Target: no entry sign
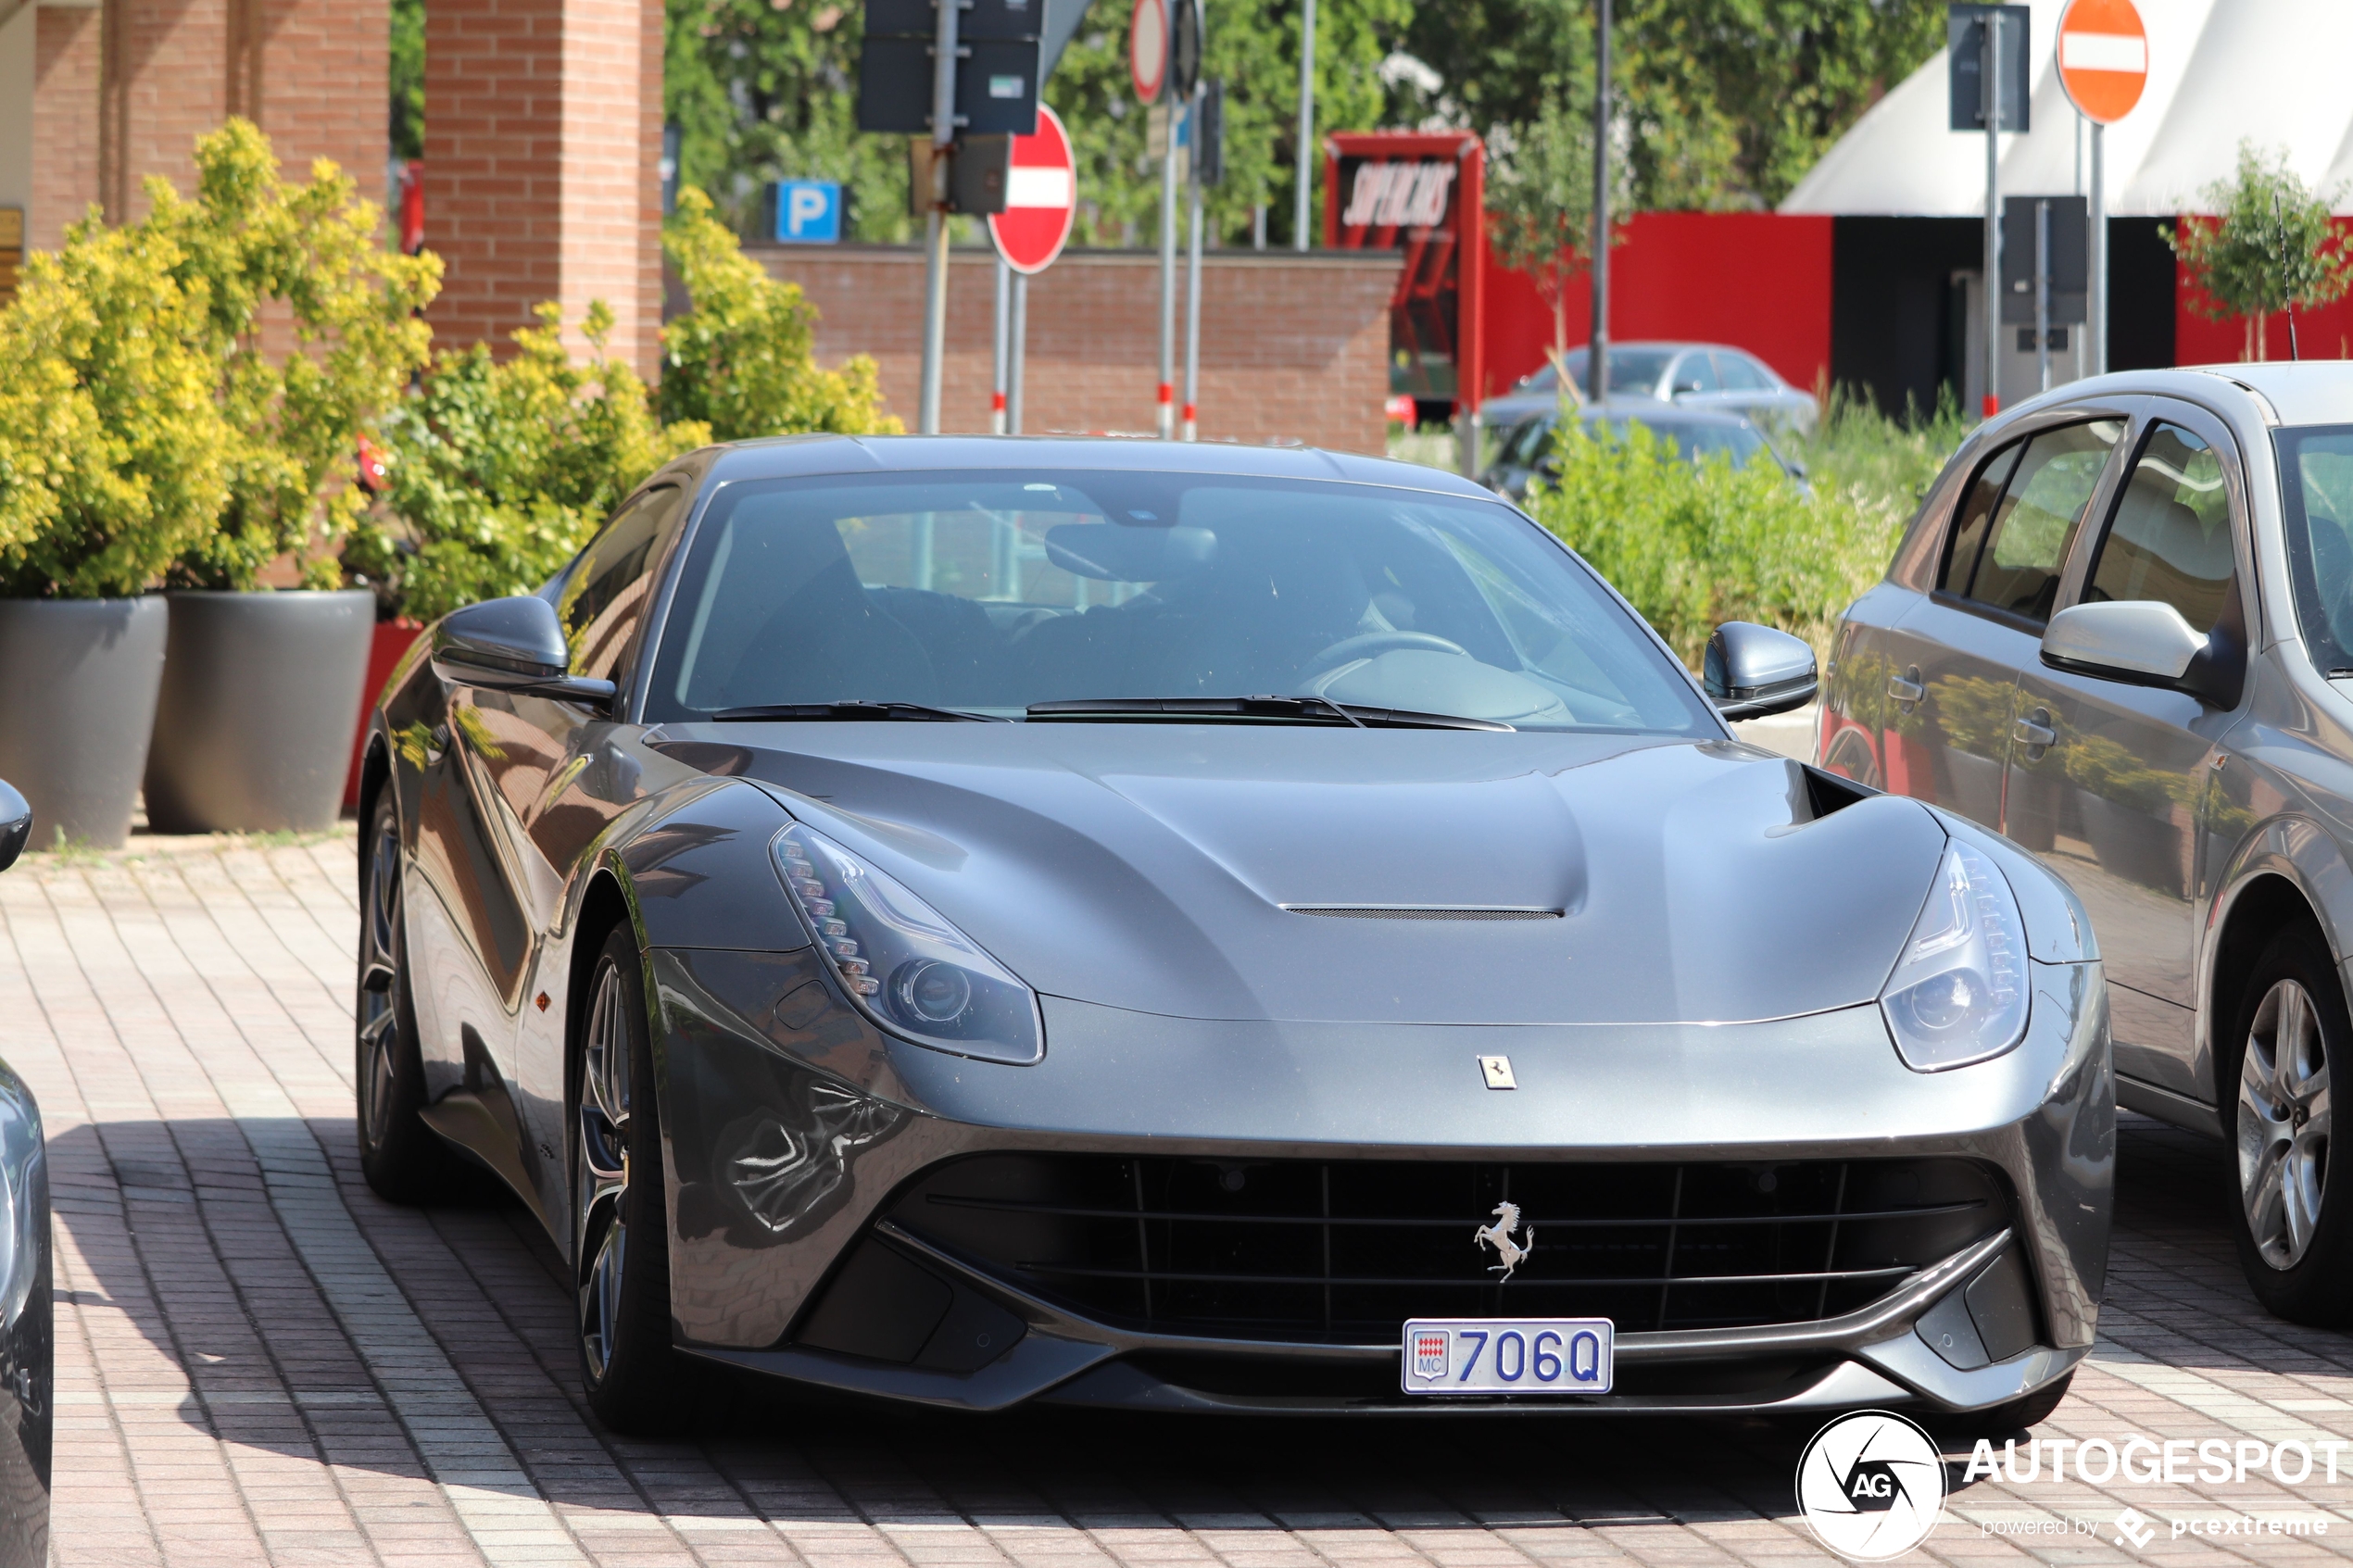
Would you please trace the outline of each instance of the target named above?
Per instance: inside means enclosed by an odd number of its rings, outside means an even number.
[[[2057,36],[2057,60],[2062,85],[2072,103],[2086,118],[2101,124],[2112,124],[2128,115],[2140,99],[2146,82],[2148,56],[2145,29],[2132,0],[2071,0],[2060,21]]]
[[[1073,228],[1076,207],[1076,175],[1071,144],[1062,121],[1051,107],[1039,105],[1037,132],[1012,138],[1004,211],[988,215],[988,226],[1000,256],[1016,271],[1027,274],[1041,272],[1058,257]]]
[[[1170,15],[1167,0],[1134,0],[1129,44],[1131,80],[1139,100],[1149,106],[1161,102],[1167,82],[1171,39]]]

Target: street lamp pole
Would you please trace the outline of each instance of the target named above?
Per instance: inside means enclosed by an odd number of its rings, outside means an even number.
[[[925,168],[931,188],[925,207],[925,245],[926,260],[925,332],[919,401],[919,432],[927,434],[939,433],[950,234],[946,207],[950,195],[950,150],[954,138],[954,107],[960,5],[954,0],[937,0],[930,156]]]
[[[1593,224],[1591,249],[1592,315],[1589,347],[1589,399],[1598,407],[1605,400],[1608,379],[1609,336],[1608,332],[1610,199],[1611,56],[1612,0],[1596,0],[1595,25],[1596,82],[1593,125]]]
[[[2001,299],[1998,141],[2001,114],[2001,12],[1990,7],[1985,14],[1981,90],[1984,107],[1986,182],[1982,293],[1984,311],[1985,388],[1982,399],[1982,416],[1990,418],[2000,410]]]
[[[1315,0],[1302,0],[1299,107],[1296,144],[1296,171],[1294,199],[1294,250],[1305,253],[1310,247],[1310,211],[1315,161],[1314,125]]]

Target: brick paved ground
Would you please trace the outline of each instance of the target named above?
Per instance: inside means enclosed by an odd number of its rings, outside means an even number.
[[[737,1399],[699,1442],[626,1442],[598,1431],[579,1406],[558,1264],[512,1203],[423,1213],[382,1205],[358,1181],[349,1113],[353,847],[348,834],[301,846],[138,841],[130,856],[67,860],[36,856],[0,880],[0,1050],[34,1085],[47,1116],[57,1221],[59,1351],[56,1546],[60,1563],[792,1563],[822,1568],[1515,1568],[1613,1558],[1692,1565],[1821,1560],[1792,1508],[1790,1478],[1806,1427],[1717,1422],[1146,1423],[1042,1413],[993,1422],[797,1407],[762,1394]],[[2045,1436],[2326,1442],[2353,1436],[2353,1342],[2266,1320],[2241,1286],[2219,1217],[2220,1150],[2135,1120],[2124,1131],[2124,1208],[2101,1348]],[[1941,1560],[2221,1560],[2269,1563],[2353,1551],[2353,1452],[2341,1483],[2142,1486],[1984,1480],[1961,1487],[1929,1551]],[[2171,1537],[2172,1520],[2253,1514],[2329,1520],[2325,1538]],[[1988,1528],[2051,1519],[2098,1523],[2099,1535],[2004,1537]],[[2130,1504],[2157,1524],[2145,1552],[2114,1546],[2116,1513]]]

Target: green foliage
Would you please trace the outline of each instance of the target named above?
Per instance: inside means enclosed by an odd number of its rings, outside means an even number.
[[[1613,34],[1614,92],[1634,200],[1650,209],[1770,208],[1866,107],[1932,56],[1944,42],[1944,6],[1926,0],[1617,0]],[[1590,106],[1592,46],[1592,0],[1450,0],[1416,6],[1401,45],[1438,72],[1445,83],[1426,106],[1450,120],[1491,135],[1497,127],[1532,128],[1566,95]],[[1392,107],[1410,116],[1418,104]]]
[[[1592,94],[1589,79],[1579,98],[1569,94],[1546,101],[1534,119],[1517,126],[1499,126],[1491,132],[1487,205],[1491,242],[1501,266],[1528,274],[1552,316],[1554,329],[1553,353],[1556,363],[1567,354],[1569,295],[1591,263],[1593,220]],[[1622,215],[1631,198],[1622,162],[1613,169],[1612,212]],[[1621,225],[1614,224],[1610,244],[1619,243]]]
[[[136,226],[109,229],[94,212],[72,229],[61,252],[35,257],[18,303],[0,316],[0,591],[17,596],[91,597],[139,594],[159,578],[193,585],[250,589],[260,569],[286,552],[314,551],[311,581],[337,580],[327,551],[357,514],[360,497],[346,483],[358,438],[424,358],[428,330],[414,317],[438,288],[439,262],[386,254],[378,243],[379,209],[354,198],[352,181],[323,160],[299,187],[281,181],[268,141],[250,122],[235,119],[196,144],[197,195],[187,201],[159,178],[146,183],[151,214]],[[294,351],[263,352],[264,311],[283,321]]]
[[[853,119],[862,9],[854,0],[674,0],[669,10],[665,86],[666,113],[682,127],[681,180],[711,191],[722,220],[749,233],[764,182],[787,176],[841,180],[848,189],[850,235],[863,241],[903,242],[915,232],[907,211],[906,138],[857,133]],[[1298,0],[1222,0],[1211,10],[1206,72],[1227,81],[1227,182],[1207,194],[1210,220],[1229,241],[1248,235],[1252,205],[1268,203],[1277,237],[1288,236],[1297,107]],[[1067,50],[1045,94],[1072,129],[1082,203],[1074,242],[1083,245],[1151,244],[1157,233],[1160,165],[1144,157],[1144,117],[1127,80],[1126,5],[1100,0]],[[1319,131],[1381,124],[1386,95],[1378,67],[1403,31],[1413,0],[1318,0],[1317,119]]]
[[[2162,231],[2169,245],[2187,268],[2205,296],[2195,304],[2211,320],[2245,316],[2254,319],[2289,307],[2324,305],[2341,296],[2353,282],[2353,247],[2330,221],[2331,195],[2311,192],[2290,169],[2284,150],[2267,160],[2250,142],[2241,142],[2234,179],[2208,185],[2198,200],[2218,218],[2193,218]]]
[[[699,420],[714,440],[730,440],[790,432],[897,433],[903,427],[883,412],[876,367],[867,356],[855,356],[837,370],[821,370],[812,359],[814,312],[797,285],[773,280],[760,265],[743,255],[734,235],[715,220],[711,200],[698,189],[688,187],[680,192],[677,213],[666,227],[663,247],[692,301],[692,309],[663,328],[664,369],[657,401],[662,421]]]
[[[423,157],[424,73],[424,0],[390,0],[388,69],[390,94],[389,148],[392,157],[418,160]]]
[[[1914,408],[1902,419],[1886,416],[1869,399],[1841,385],[1831,390],[1822,417],[1812,436],[1781,441],[1782,449],[1804,465],[1817,489],[1842,494],[1858,493],[1873,505],[1909,515],[1976,421],[1963,415],[1949,386],[1941,387],[1936,408],[1925,414]]]
[[[384,420],[388,508],[409,537],[403,541],[380,524],[360,530],[345,554],[346,566],[388,585],[395,608],[426,621],[476,600],[534,591],[573,554],[631,489],[669,458],[709,441],[708,428],[693,421],[658,427],[644,383],[627,364],[604,351],[614,318],[602,303],[592,305],[583,329],[594,350],[585,363],[575,363],[561,341],[561,310],[550,302],[537,307],[539,325],[512,334],[521,352],[500,362],[485,344],[437,357],[423,384]]]
[[[1820,651],[1845,606],[1882,573],[1908,511],[1862,491],[1800,493],[1768,458],[1735,468],[1721,455],[1697,464],[1679,456],[1673,444],[1635,424],[1620,435],[1591,435],[1580,420],[1565,419],[1554,446],[1561,469],[1554,483],[1530,492],[1530,515],[1577,550],[1619,590],[1694,670],[1712,629],[1725,620],[1742,620],[1774,625],[1809,638]]]

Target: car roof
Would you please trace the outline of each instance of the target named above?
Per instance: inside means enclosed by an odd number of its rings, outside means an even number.
[[[2317,360],[2238,363],[2124,370],[2060,384],[2003,411],[2005,430],[2010,415],[2069,404],[2088,396],[2145,395],[2172,395],[2219,408],[2238,404],[2260,423],[2295,426],[2353,422],[2353,360]]]
[[[1675,425],[1755,429],[1751,420],[1743,415],[1730,410],[1692,408],[1648,398],[1617,400],[1598,407],[1587,404],[1579,408],[1580,418],[1589,422],[1604,419],[1633,420],[1655,426]],[[1527,418],[1541,420],[1557,418],[1558,404],[1532,411]]]
[[[1260,446],[1228,443],[1055,436],[859,435],[815,434],[743,440],[704,449],[711,458],[706,483],[776,478],[952,470],[1168,472],[1243,478],[1287,479],[1377,484],[1492,500],[1492,492],[1455,475],[1428,466],[1320,448]]]

